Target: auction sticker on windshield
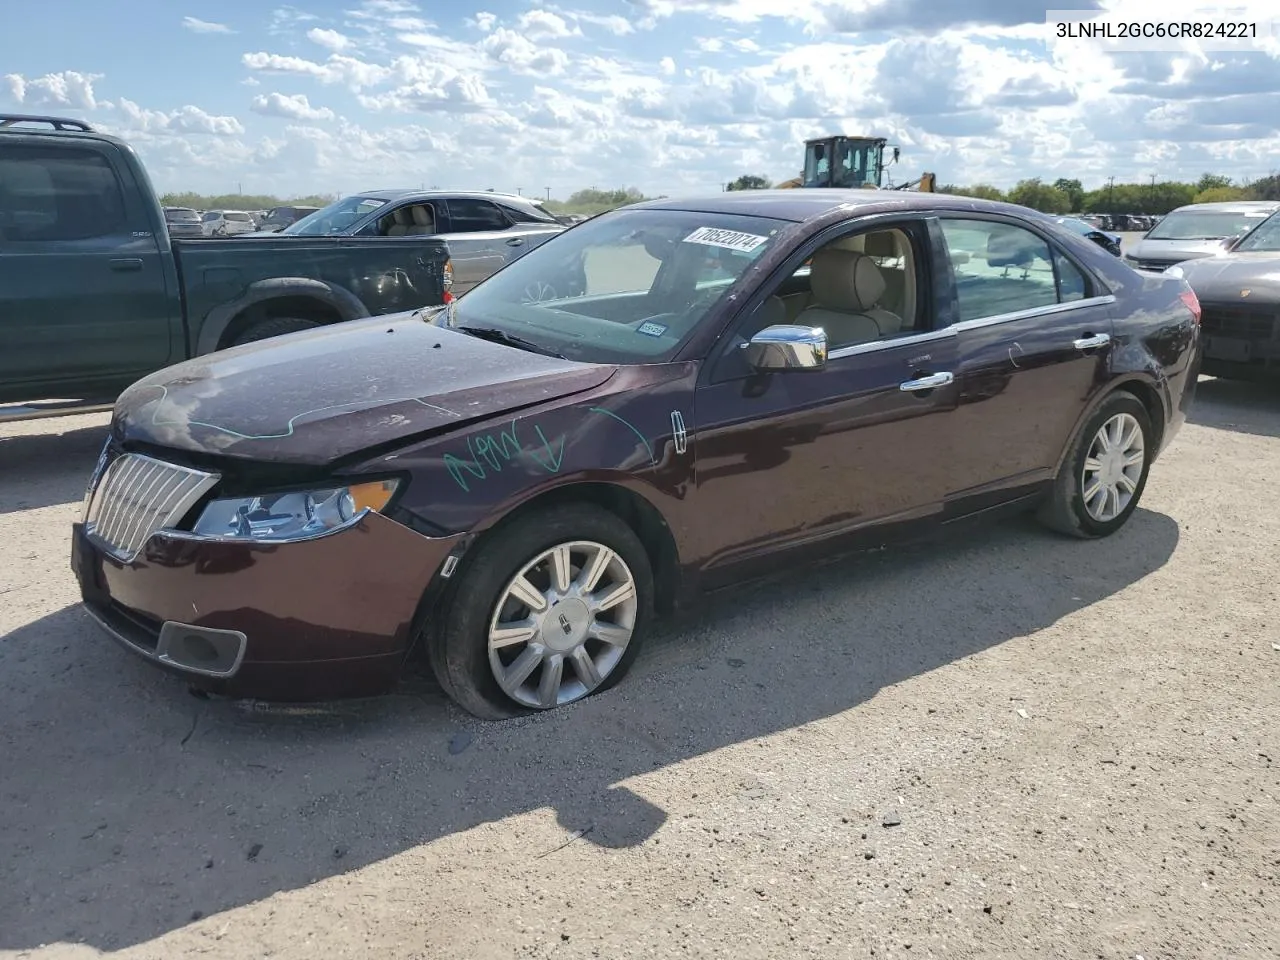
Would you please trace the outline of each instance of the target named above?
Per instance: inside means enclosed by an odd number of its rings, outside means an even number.
[[[703,227],[696,230],[683,240],[687,243],[695,243],[743,252],[751,252],[767,241],[769,237],[710,227]]]

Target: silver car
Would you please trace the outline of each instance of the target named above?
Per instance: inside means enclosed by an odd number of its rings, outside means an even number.
[[[1124,260],[1135,268],[1161,271],[1177,263],[1222,253],[1230,241],[1246,232],[1280,208],[1280,201],[1233,201],[1187,205],[1173,210],[1135,245],[1124,253]]]

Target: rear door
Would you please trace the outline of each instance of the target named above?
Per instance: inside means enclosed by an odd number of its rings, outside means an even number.
[[[523,244],[523,238],[502,236],[498,232],[507,230],[512,224],[499,207],[490,201],[472,198],[452,198],[441,205],[446,208],[447,229],[454,274],[454,291],[460,295],[504,266],[516,246]]]
[[[945,214],[931,222],[939,238],[933,248],[943,252],[942,270],[951,273],[953,294],[947,309],[957,336],[959,394],[954,448],[948,452],[955,479],[950,499],[956,508],[978,508],[1029,491],[1051,476],[1081,412],[1108,379],[1114,298],[1079,260],[1032,226],[1015,220],[983,214]]]
[[[171,256],[167,233],[157,236],[143,193],[113,146],[91,141],[10,143],[5,138],[0,149],[0,382],[47,381],[65,378],[114,377],[150,371],[170,362],[173,352],[172,331],[181,318],[178,291],[170,289],[166,259]]]

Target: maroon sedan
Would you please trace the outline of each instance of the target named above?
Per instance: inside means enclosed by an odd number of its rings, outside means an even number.
[[[422,650],[446,691],[473,714],[494,718],[569,704],[619,681],[638,652],[654,618],[702,592],[796,563],[925,533],[968,517],[1034,510],[1051,528],[1083,538],[1113,534],[1136,510],[1151,464],[1183,423],[1199,367],[1199,303],[1182,279],[1137,273],[1095,245],[1018,206],[928,194],[793,189],[644,203],[591,219],[531,251],[449,306],[288,335],[192,360],[140,380],[121,397],[74,536],[74,564],[88,609],[123,645],[217,694],[291,701],[373,694],[391,687],[414,650]]]

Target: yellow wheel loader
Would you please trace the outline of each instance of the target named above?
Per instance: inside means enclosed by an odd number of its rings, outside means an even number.
[[[778,184],[777,188],[829,188],[910,190],[922,192],[936,192],[936,176],[932,173],[925,173],[915,180],[896,185],[886,179],[886,166],[899,160],[899,147],[892,147],[892,159],[886,163],[884,156],[887,140],[879,138],[839,135],[806,141],[804,170],[801,176]]]

